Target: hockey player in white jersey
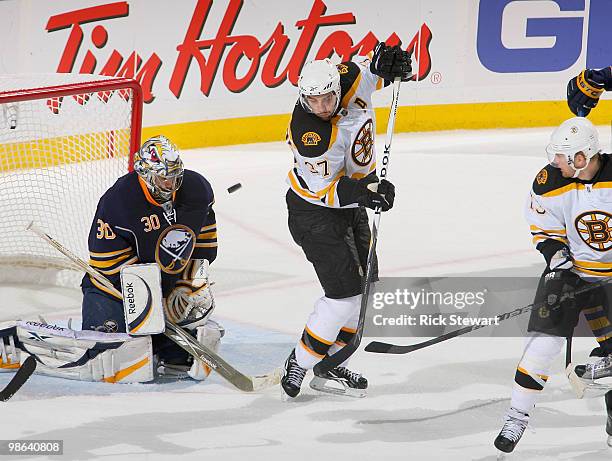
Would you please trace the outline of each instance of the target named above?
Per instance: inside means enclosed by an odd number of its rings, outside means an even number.
[[[362,58],[336,65],[327,59],[313,61],[305,65],[298,82],[299,99],[295,106],[287,133],[287,141],[294,153],[294,166],[289,172],[287,181],[290,187],[286,195],[289,228],[293,238],[313,265],[324,293],[316,302],[298,343],[286,361],[282,387],[287,396],[294,397],[298,395],[306,373],[328,354],[332,354],[348,343],[356,331],[370,236],[366,207],[373,209],[379,206],[386,212],[394,205],[395,187],[387,180],[378,181],[376,174],[376,158],[374,146],[375,119],[371,98],[372,93],[399,77],[405,82],[411,78],[410,55],[398,46],[390,47],[381,42],[375,49],[372,59]],[[310,385],[317,390],[363,396],[367,387],[367,380],[359,374],[349,370],[344,363],[324,375],[314,377]]]
[[[589,284],[612,277],[612,159],[601,151],[596,128],[586,118],[576,117],[563,122],[553,133],[546,150],[550,164],[537,174],[527,201],[525,213],[536,247],[542,254],[546,262],[546,267],[539,284],[534,302],[542,304],[541,308],[533,310],[529,323],[525,349],[516,371],[510,407],[506,415],[504,425],[494,444],[500,450],[507,453],[512,451],[522,436],[539,394],[545,386],[552,363],[562,350],[566,338],[571,337],[582,311],[599,343],[597,351],[604,358],[594,365],[587,365],[585,373],[592,373],[595,379],[606,370],[612,351],[612,329],[607,292],[610,287],[598,287],[586,290]],[[575,290],[584,290],[574,297]]]

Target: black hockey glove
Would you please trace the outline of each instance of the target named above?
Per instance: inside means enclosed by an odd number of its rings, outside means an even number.
[[[575,298],[574,293],[578,287],[581,281],[579,276],[567,269],[559,269],[561,270],[549,271],[544,276],[544,288],[546,295],[544,302],[545,306],[550,310],[551,318],[555,318],[559,319],[563,317],[565,311],[575,308]]]
[[[375,174],[371,174],[359,180],[344,176],[339,180],[337,188],[341,206],[353,203],[357,203],[373,210],[380,206],[382,211],[387,211],[392,208],[395,196],[395,187],[388,180],[382,180],[379,184],[378,178]]]
[[[400,77],[402,81],[406,82],[410,80],[412,76],[411,58],[409,53],[401,49],[399,45],[391,47],[386,45],[384,42],[379,42],[374,51],[370,67],[371,72],[389,81],[393,81],[396,77]]]
[[[576,116],[587,116],[592,108],[596,107],[602,93],[606,90],[612,89],[612,69],[608,67],[600,70],[587,69],[569,81],[567,87],[567,101],[570,109]]]
[[[572,268],[573,266],[568,246],[564,243],[555,239],[550,238],[539,243],[536,247],[542,254],[546,260],[548,271],[566,270]]]
[[[547,263],[547,267],[543,275],[544,279],[544,288],[545,296],[543,301],[549,312],[551,319],[554,323],[560,322],[567,310],[575,308],[575,300],[574,293],[582,279],[571,271],[573,265],[568,245],[555,239],[548,239],[540,243],[536,247],[543,255]]]

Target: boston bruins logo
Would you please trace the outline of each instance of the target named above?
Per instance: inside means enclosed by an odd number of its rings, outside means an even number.
[[[372,119],[368,119],[358,132],[352,147],[352,160],[358,165],[363,167],[368,165],[372,161],[373,147],[373,124]]]
[[[603,211],[596,210],[583,213],[576,218],[575,222],[575,226],[582,240],[591,248],[597,251],[608,251],[612,246],[612,230],[610,227],[610,222],[612,215]]]
[[[548,176],[547,170],[543,169],[537,174],[536,180],[537,184],[542,185],[543,185],[547,182]]]
[[[166,273],[171,274],[176,274],[181,272],[185,269],[194,250],[196,237],[194,233],[191,229],[183,225],[177,224],[167,228],[161,234],[156,245],[155,259],[161,270]]]
[[[303,144],[306,146],[316,146],[321,140],[321,136],[315,132],[310,131],[303,134],[301,139]]]
[[[347,65],[343,64],[337,64],[337,67],[339,74],[343,75],[349,72],[349,68]]]

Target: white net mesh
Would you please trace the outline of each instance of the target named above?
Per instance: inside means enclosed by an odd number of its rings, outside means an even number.
[[[135,131],[132,122],[133,98],[137,97],[130,88],[96,91],[92,88],[107,88],[108,83],[117,84],[119,80],[95,78],[97,84],[80,76],[58,74],[47,76],[18,76],[0,77],[0,267],[0,280],[7,280],[15,267],[41,268],[56,275],[57,279],[46,282],[72,285],[80,275],[73,272],[71,262],[26,228],[31,221],[83,259],[88,260],[87,237],[98,199],[119,177],[127,172]],[[24,100],[15,101],[16,90],[21,90]],[[66,91],[71,93],[60,97],[56,95]]]

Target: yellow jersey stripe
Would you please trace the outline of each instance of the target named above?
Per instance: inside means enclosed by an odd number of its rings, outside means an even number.
[[[549,229],[551,230],[541,228],[537,226],[531,224],[530,229],[532,231],[557,234],[564,235],[567,233],[565,229]]]
[[[612,270],[608,271],[603,270],[599,271],[591,270],[575,266],[575,269],[579,271],[586,274],[600,276],[605,277],[612,276]]]
[[[200,231],[200,232],[204,232],[216,228],[216,223],[215,223],[208,225],[201,228]]]
[[[353,97],[360,83],[362,76],[361,70],[357,77],[353,83],[353,84],[349,90],[345,95],[341,103],[342,107],[347,108],[348,104]]]
[[[612,270],[612,262],[606,263],[591,261],[574,260],[574,264],[585,268],[598,269],[608,269]]]
[[[115,293],[111,291],[95,279],[89,275],[90,280],[95,287],[104,292],[114,297],[112,298],[118,298],[116,299],[122,300],[122,298],[116,295],[115,294]]]
[[[319,197],[306,190],[302,188],[296,178],[293,170],[291,170],[288,175],[292,188],[298,194],[311,199],[318,200]]]
[[[109,260],[105,260],[101,261],[92,259],[89,260],[89,264],[93,267],[102,269],[111,267],[134,255],[130,252],[122,255],[116,258]]]
[[[91,252],[90,250],[90,256],[96,258],[106,258],[114,256],[117,256],[129,251],[133,251],[132,247],[130,245],[129,247],[119,250],[117,250],[109,252],[101,252],[103,253],[95,252]]]
[[[563,195],[565,193],[570,192],[576,190],[584,190],[585,186],[583,184],[577,183],[572,183],[567,185],[549,192],[544,193],[543,192],[542,197],[550,197]]]
[[[122,263],[116,267],[111,269],[99,269],[100,272],[106,275],[113,275],[119,273],[122,267],[138,262],[138,258],[139,257],[135,256],[134,257]]]
[[[197,248],[216,248],[218,247],[218,243],[214,242],[216,243],[196,243],[195,246]]]

